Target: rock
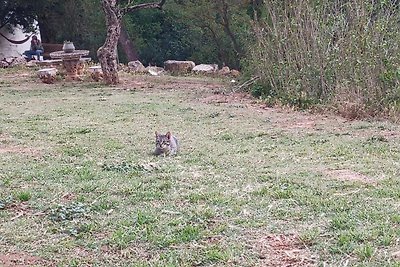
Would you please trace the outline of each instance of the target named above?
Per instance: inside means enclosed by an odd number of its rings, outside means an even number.
[[[130,70],[128,66],[122,63],[119,63],[118,66],[118,71],[129,72]]]
[[[139,60],[134,61],[128,62],[128,65],[129,71],[136,72],[146,72],[146,68],[144,66]]]
[[[34,60],[30,60],[32,61],[26,62],[25,66],[30,67],[36,67],[37,65],[36,61]]]
[[[196,65],[192,70],[193,72],[202,73],[216,73],[214,72],[218,71],[218,65],[216,64],[198,64],[200,65]]]
[[[226,76],[230,74],[230,68],[227,66],[225,66],[221,68],[218,72],[220,75]]]
[[[103,75],[101,66],[91,66],[93,67],[89,67],[89,70],[91,78],[95,81],[101,81],[103,79]]]
[[[5,57],[3,61],[7,62],[9,65],[13,62],[15,58],[13,57],[7,57],[6,59]]]
[[[25,58],[21,56],[22,57],[16,57],[12,63],[10,64],[13,66],[21,65],[25,65],[26,64],[26,60]]]
[[[239,77],[240,76],[240,72],[237,70],[233,69],[230,71],[230,75],[233,77]]]
[[[0,68],[7,68],[9,65],[10,64],[5,61],[0,61]]]
[[[393,252],[391,255],[392,257],[398,261],[400,261],[400,251],[395,251],[397,252]]]
[[[38,71],[38,75],[40,79],[41,79],[43,83],[45,83],[49,84],[54,83],[57,72],[57,69],[55,68],[47,68],[45,69],[41,69]]]
[[[164,68],[159,67],[155,66],[148,66],[146,69],[147,72],[154,76],[162,75],[165,71]]]
[[[168,60],[164,62],[164,66],[165,70],[170,72],[177,73],[185,73],[189,72],[195,67],[195,63],[192,61],[182,61],[172,60]]]

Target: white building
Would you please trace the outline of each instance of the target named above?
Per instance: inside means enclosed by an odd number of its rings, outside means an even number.
[[[14,28],[14,33],[9,33],[4,27],[0,29],[0,34],[1,32],[0,39],[0,60],[4,58],[11,57],[20,57],[24,52],[25,51],[30,49],[30,38],[25,42],[21,44],[15,44],[9,41],[5,38],[6,36],[9,40],[10,39],[14,41],[21,41],[26,39],[29,35],[29,34],[24,33],[21,27],[18,27]],[[36,34],[40,40],[40,34]],[[4,35],[5,37],[3,37],[2,35]]]

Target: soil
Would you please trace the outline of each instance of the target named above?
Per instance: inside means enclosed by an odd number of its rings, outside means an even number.
[[[30,255],[26,253],[20,252],[11,252],[13,253],[0,254],[0,266],[7,267],[16,267],[37,266],[55,266],[52,263],[42,258],[35,256]]]
[[[279,234],[268,234],[258,239],[254,246],[259,258],[259,266],[289,267],[288,266],[292,267],[303,266],[301,267],[310,266],[316,266],[316,261],[315,257],[311,254],[310,250],[304,245],[296,235],[292,234],[287,235]]]

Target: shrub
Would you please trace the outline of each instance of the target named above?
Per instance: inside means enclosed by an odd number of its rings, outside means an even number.
[[[329,104],[344,115],[349,112],[351,117],[374,116],[380,114],[395,114],[400,112],[400,96],[399,33],[400,6],[394,1],[377,1],[357,0],[353,1],[327,0],[312,1],[308,0],[272,0],[264,2],[263,16],[254,24],[255,43],[250,46],[249,64],[260,78],[256,92],[264,97],[271,97],[276,101],[302,107],[319,104]]]

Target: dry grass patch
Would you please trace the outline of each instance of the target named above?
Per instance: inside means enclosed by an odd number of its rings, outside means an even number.
[[[257,252],[259,259],[259,266],[275,266],[273,267],[283,266],[287,267],[289,266],[293,267],[298,266],[316,266],[317,261],[315,256],[313,256],[308,247],[303,244],[297,235],[293,234],[286,235],[282,234],[268,234],[258,239],[254,245],[254,248]]]
[[[347,169],[344,169],[340,170],[329,170],[325,172],[326,175],[333,179],[343,181],[358,182],[368,184],[377,184],[377,180],[357,172]]]
[[[207,96],[200,100],[204,103],[210,104],[217,103],[243,103],[250,104],[254,102],[254,100],[249,94],[245,93],[225,93],[215,92],[214,94]]]
[[[15,145],[16,146],[8,145],[6,146],[4,146],[0,147],[0,154],[12,153],[13,154],[21,154],[29,156],[39,156],[41,155],[41,151],[38,149],[34,148],[26,147]]]
[[[23,252],[14,252],[12,253],[0,254],[0,265],[4,267],[17,267],[36,266],[55,266],[52,262],[39,257],[33,256]]]

